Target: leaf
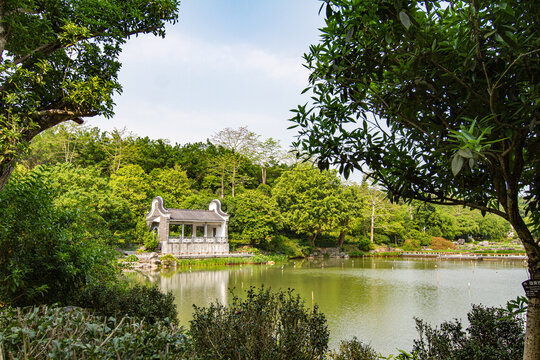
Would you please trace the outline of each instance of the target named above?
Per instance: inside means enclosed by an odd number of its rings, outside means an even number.
[[[346,42],[350,42],[351,39],[354,33],[354,27],[351,27],[351,29],[349,29],[346,35]]]
[[[331,7],[330,3],[327,3],[326,10],[326,18],[329,19],[332,17],[333,13],[332,7]]]
[[[407,30],[409,29],[411,24],[409,16],[403,11],[402,10],[399,14],[399,16],[400,20],[403,25]]]
[[[453,157],[451,165],[453,175],[456,176],[461,170],[463,166],[464,162],[464,158],[457,154]]]
[[[473,158],[473,155],[470,149],[468,148],[464,148],[466,149],[461,149],[456,153],[460,156],[469,159]]]

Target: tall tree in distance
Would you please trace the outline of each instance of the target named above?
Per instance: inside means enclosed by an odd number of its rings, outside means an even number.
[[[266,184],[267,176],[267,171],[268,167],[278,164],[284,157],[282,148],[281,147],[279,141],[272,138],[269,138],[264,141],[258,141],[256,146],[255,161],[261,168],[261,180],[262,184]]]
[[[31,139],[44,130],[62,122],[71,120],[81,124],[83,118],[99,115],[110,117],[113,113],[113,94],[122,91],[117,76],[121,65],[118,59],[122,45],[130,36],[142,33],[150,33],[164,37],[165,22],[176,22],[179,0],[139,0],[129,1],[119,0],[97,1],[92,0],[64,1],[59,0],[37,1],[3,0],[0,4],[0,190],[4,187],[20,154],[26,147]]]
[[[211,142],[217,146],[222,146],[224,149],[229,150],[229,154],[224,154],[219,157],[220,164],[218,166],[221,172],[221,179],[222,187],[221,197],[223,197],[224,187],[224,179],[227,172],[229,173],[232,195],[233,198],[235,195],[235,187],[237,183],[238,176],[238,170],[244,161],[244,158],[251,159],[255,156],[257,149],[257,143],[258,135],[248,130],[248,127],[241,127],[237,129],[226,128],[218,132],[211,138]]]
[[[538,232],[540,228],[540,143],[538,132],[540,125],[540,30],[538,18],[540,2],[512,0],[421,1],[365,0],[325,0],[326,22],[319,44],[312,45],[305,59],[309,70],[313,104],[297,107],[293,120],[300,129],[300,137],[296,145],[305,153],[316,158],[322,169],[334,164],[347,176],[352,169],[370,169],[371,176],[387,190],[391,199],[414,199],[438,204],[461,205],[498,215],[511,223],[527,251],[529,272],[532,279],[540,280],[540,246]],[[528,309],[524,359],[540,359],[540,297],[530,297]],[[519,213],[518,201],[520,194],[524,194],[530,223]]]

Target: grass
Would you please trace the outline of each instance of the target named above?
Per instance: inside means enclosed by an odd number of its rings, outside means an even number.
[[[231,265],[250,264],[257,264],[266,263],[272,261],[277,263],[284,262],[288,260],[287,256],[283,255],[257,255],[247,258],[239,258],[235,257],[221,258],[195,259],[176,259],[177,267],[181,268],[198,267],[210,267]]]

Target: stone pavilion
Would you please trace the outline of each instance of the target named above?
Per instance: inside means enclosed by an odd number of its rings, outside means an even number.
[[[208,257],[218,255],[216,256],[229,254],[228,231],[228,225],[229,215],[223,212],[221,208],[221,204],[219,200],[212,200],[209,205],[208,210],[168,209],[164,207],[164,202],[162,198],[158,196],[152,200],[151,209],[146,218],[147,225],[151,231],[157,231],[157,236],[159,240],[159,248],[162,254],[182,255]]]

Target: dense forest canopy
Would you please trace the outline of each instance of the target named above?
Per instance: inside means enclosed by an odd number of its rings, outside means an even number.
[[[368,251],[371,243],[410,248],[429,246],[432,237],[441,237],[450,240],[487,240],[496,241],[507,239],[510,227],[507,222],[492,215],[482,216],[479,212],[457,207],[448,208],[434,205],[391,203],[384,192],[369,183],[358,184],[346,181],[334,171],[321,171],[306,163],[297,163],[272,139],[264,139],[244,128],[234,130],[249,136],[249,151],[225,147],[218,136],[233,130],[225,128],[204,143],[172,144],[167,140],[136,136],[125,129],[105,132],[95,127],[61,124],[35,137],[19,164],[16,172],[23,175],[35,172],[46,173],[55,195],[55,203],[64,208],[83,209],[92,220],[93,235],[105,238],[112,245],[126,247],[144,244],[151,249],[157,245],[148,232],[144,220],[152,198],[159,195],[164,199],[166,207],[204,209],[213,198],[221,198],[225,210],[231,214],[230,237],[232,243],[250,244],[291,255],[301,255],[302,248],[317,245],[334,245],[352,244]],[[262,153],[272,143],[272,157]]]

